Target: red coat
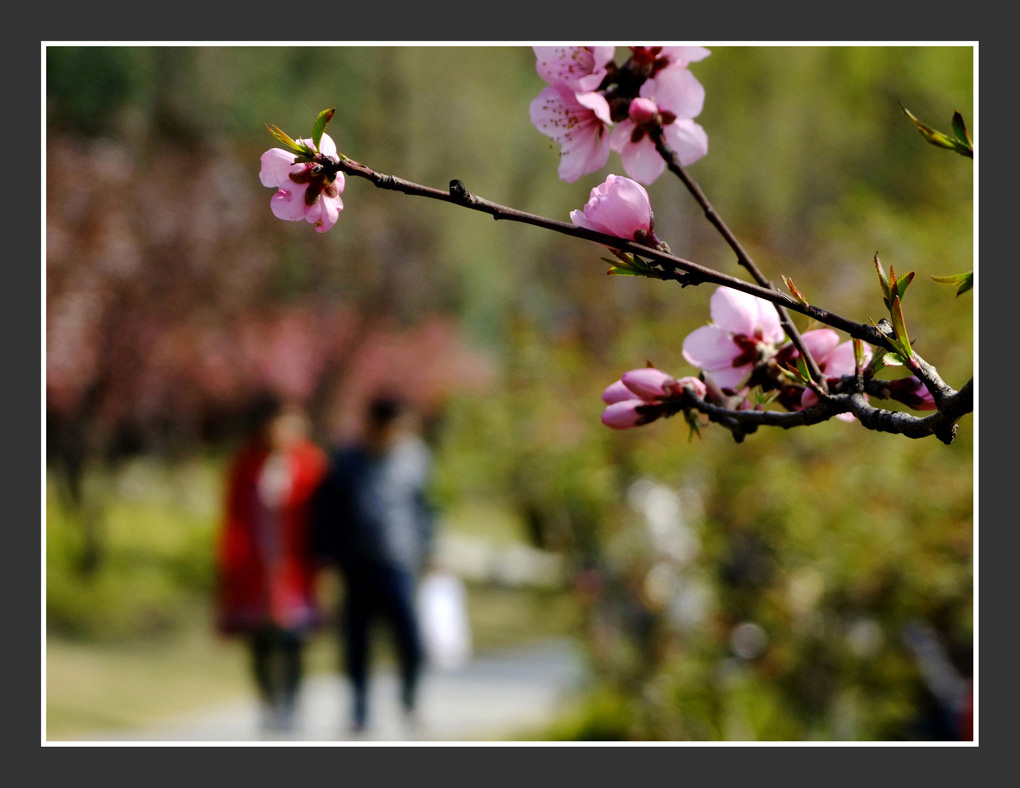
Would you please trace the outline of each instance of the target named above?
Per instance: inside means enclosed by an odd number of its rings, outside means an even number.
[[[271,459],[266,449],[255,445],[243,446],[234,459],[228,475],[223,529],[218,547],[218,597],[217,626],[224,633],[250,632],[271,623],[286,629],[308,628],[319,623],[320,616],[315,597],[316,566],[310,551],[311,499],[326,469],[327,461],[324,453],[311,443],[306,441]]]

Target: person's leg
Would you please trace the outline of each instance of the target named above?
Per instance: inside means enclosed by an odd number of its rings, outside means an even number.
[[[409,571],[392,571],[387,578],[387,592],[385,596],[389,616],[392,622],[400,665],[401,679],[401,704],[406,714],[410,716],[415,712],[419,681],[424,662],[424,651],[417,614],[415,595],[415,579]]]
[[[367,723],[367,708],[369,657],[369,630],[371,614],[372,593],[363,580],[348,577],[345,587],[345,597],[342,616],[342,629],[344,648],[345,668],[350,682],[353,695],[352,724],[355,730],[362,730]]]
[[[303,657],[304,637],[302,633],[295,631],[281,631],[279,641],[279,668],[280,672],[279,689],[279,700],[281,716],[281,725],[286,728],[290,728],[294,725],[297,702],[303,674]]]
[[[272,654],[273,650],[273,639],[271,631],[267,629],[260,629],[250,635],[249,646],[252,670],[263,712],[263,725],[267,727],[272,724],[272,710],[274,705],[275,685],[273,674]]]

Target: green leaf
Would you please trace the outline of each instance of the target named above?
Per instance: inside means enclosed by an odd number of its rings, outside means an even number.
[[[972,143],[962,116],[957,110],[953,115],[952,124],[953,131],[959,141],[972,148]]]
[[[316,151],[320,150],[321,139],[327,123],[331,120],[335,112],[335,108],[330,108],[319,113],[313,127],[312,138]]]
[[[874,257],[874,262],[879,278],[880,284],[882,288],[884,301],[888,309],[890,303],[891,295],[890,282],[882,266],[877,251]]]
[[[930,143],[939,147],[950,149],[973,159],[973,149],[960,116],[959,123],[964,135],[963,139],[954,139],[945,134],[934,129],[921,122],[901,104],[901,109],[915,125],[923,137]],[[957,112],[953,119],[954,132],[959,136],[957,129]]]
[[[631,260],[635,269],[640,272],[646,273],[653,271],[653,268],[640,258],[638,255],[631,255]]]
[[[956,294],[957,297],[963,293],[972,289],[973,285],[973,270],[962,274],[946,276],[931,276],[931,279],[937,283],[954,285],[957,289]]]
[[[890,316],[895,333],[899,351],[906,357],[912,357],[912,352],[910,342],[905,323],[900,300],[898,296],[894,296],[890,310]]]
[[[609,275],[632,276],[637,276],[641,275],[640,272],[634,270],[616,266],[614,266],[607,272]]]
[[[914,277],[915,273],[912,271],[896,280],[895,288],[897,296],[902,300],[907,289],[907,288]]]

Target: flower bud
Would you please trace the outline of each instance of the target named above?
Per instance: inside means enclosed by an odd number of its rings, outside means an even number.
[[[602,395],[602,399],[606,404],[611,404],[634,398],[634,394],[621,380],[617,380],[605,389]]]
[[[631,101],[628,111],[628,115],[630,119],[640,126],[645,124],[659,121],[660,117],[658,108],[653,100],[646,98],[636,98]]]
[[[642,399],[648,401],[653,401],[670,395],[670,386],[676,383],[672,376],[653,368],[641,368],[626,372],[621,376],[621,380],[625,387]]]
[[[600,417],[603,424],[614,429],[626,429],[636,427],[654,420],[659,416],[646,401],[638,399],[631,399],[612,403],[606,407]]]
[[[643,239],[652,236],[653,215],[648,194],[642,186],[633,180],[610,174],[604,183],[592,189],[589,200],[582,210],[571,211],[570,216],[572,222],[577,226],[633,241],[639,235]]]

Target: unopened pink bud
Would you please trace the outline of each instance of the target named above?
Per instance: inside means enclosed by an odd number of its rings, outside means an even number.
[[[679,388],[691,388],[699,399],[704,399],[707,394],[707,386],[703,381],[696,377],[691,376],[687,376],[676,381]]]
[[[622,383],[634,394],[647,401],[652,401],[669,395],[669,386],[676,382],[673,377],[659,370],[652,368],[642,368],[625,372],[621,377]]]
[[[660,119],[659,110],[655,102],[647,98],[635,98],[630,102],[628,113],[629,118],[637,124],[641,125],[652,122],[656,122]]]
[[[634,398],[634,394],[621,380],[617,380],[605,389],[602,395],[602,400],[608,404],[612,404],[618,402]]]
[[[582,210],[575,210],[570,213],[571,221],[577,226],[633,241],[639,235],[644,239],[653,233],[653,215],[648,194],[640,184],[630,179],[610,174],[604,183],[592,189],[588,201]]]
[[[649,405],[644,400],[636,399],[631,399],[612,403],[606,407],[600,417],[603,424],[614,429],[625,429],[632,428],[651,420],[639,413],[638,408]]]

